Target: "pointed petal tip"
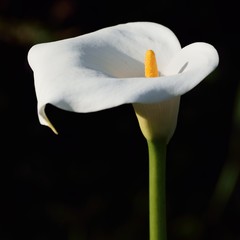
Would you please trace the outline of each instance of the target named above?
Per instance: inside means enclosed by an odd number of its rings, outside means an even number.
[[[57,135],[58,135],[58,133],[54,126],[51,124],[52,125],[48,125],[53,132]]]
[[[39,119],[41,124],[46,126],[50,128],[53,132],[54,133],[57,135],[58,135],[58,131],[56,129],[50,121],[47,116],[45,112],[45,106],[41,108],[40,107],[39,114]]]
[[[54,134],[58,135],[58,132],[51,122],[50,122],[48,118],[45,118],[46,126],[47,126],[52,130]]]

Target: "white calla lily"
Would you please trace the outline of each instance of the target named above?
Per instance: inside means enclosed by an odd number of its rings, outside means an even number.
[[[145,22],[132,22],[118,25],[106,28],[84,35],[63,40],[46,43],[38,44],[32,47],[28,54],[28,61],[34,73],[35,86],[38,103],[38,111],[40,123],[49,126],[55,131],[48,119],[44,111],[46,103],[50,103],[60,108],[65,110],[83,113],[97,111],[129,103],[133,103],[134,108],[139,104],[150,105],[168,101],[172,102],[172,99],[176,99],[174,114],[177,116],[178,107],[180,96],[192,89],[217,67],[219,59],[217,51],[213,46],[207,43],[200,42],[194,43],[182,48],[177,38],[171,30],[157,23]],[[145,54],[148,49],[152,49],[155,53],[159,72],[159,77],[155,77],[150,79],[145,77],[144,72],[144,62]]]

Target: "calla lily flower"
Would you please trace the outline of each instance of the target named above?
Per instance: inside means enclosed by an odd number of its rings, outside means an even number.
[[[160,24],[149,22],[131,22],[109,27],[90,33],[67,39],[34,45],[29,51],[28,56],[29,64],[34,73],[35,86],[38,103],[38,114],[40,123],[49,127],[56,133],[45,112],[45,107],[48,102],[64,110],[85,113],[111,108],[124,104],[133,104],[143,133],[146,138],[154,138],[157,131],[156,137],[162,134],[169,140],[173,134],[176,124],[180,97],[198,84],[217,67],[219,59],[217,51],[212,45],[202,42],[197,42],[182,48],[175,34],[168,28]],[[149,78],[145,76],[144,69],[145,52],[150,49],[156,54],[156,62],[158,69],[158,76]]]

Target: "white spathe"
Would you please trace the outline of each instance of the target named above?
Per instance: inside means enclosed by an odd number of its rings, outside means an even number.
[[[70,111],[86,113],[114,107],[120,105],[130,103],[157,103],[180,96],[192,89],[217,67],[219,60],[218,54],[215,48],[211,44],[200,42],[194,43],[182,48],[177,38],[171,30],[166,27],[156,23],[146,22],[133,22],[118,25],[102,29],[91,33],[76,37],[53,42],[37,44],[30,49],[28,55],[28,61],[34,73],[35,86],[38,103],[38,111],[40,123],[51,127],[51,123],[49,122],[44,110],[46,104],[50,103],[62,109]],[[144,77],[144,62],[145,54],[148,49],[152,49],[156,55],[158,68],[160,73],[159,77],[149,79]]]

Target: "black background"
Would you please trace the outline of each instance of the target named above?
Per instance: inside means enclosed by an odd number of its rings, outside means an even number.
[[[202,41],[212,44],[219,52],[220,62],[218,68],[201,83],[191,91],[182,96],[177,129],[168,146],[167,165],[167,194],[168,240],[206,240],[210,239],[229,240],[239,240],[240,206],[240,198],[238,174],[240,167],[240,122],[238,102],[240,102],[239,89],[239,12],[236,2],[228,1],[147,1],[84,1],[70,0],[34,1],[0,0],[0,7],[0,135],[1,139],[0,184],[1,197],[0,206],[0,240],[9,240],[22,238],[28,240],[46,240],[50,239],[69,240],[148,239],[148,156],[146,143],[140,131],[131,105],[125,105],[95,113],[84,114],[65,112],[50,105],[46,108],[50,119],[59,131],[59,135],[55,135],[47,127],[40,125],[37,115],[36,101],[32,72],[27,62],[27,53],[30,47],[37,43],[62,39],[87,33],[105,27],[132,21],[153,21],[169,27],[177,36],[182,46],[195,42]]]

